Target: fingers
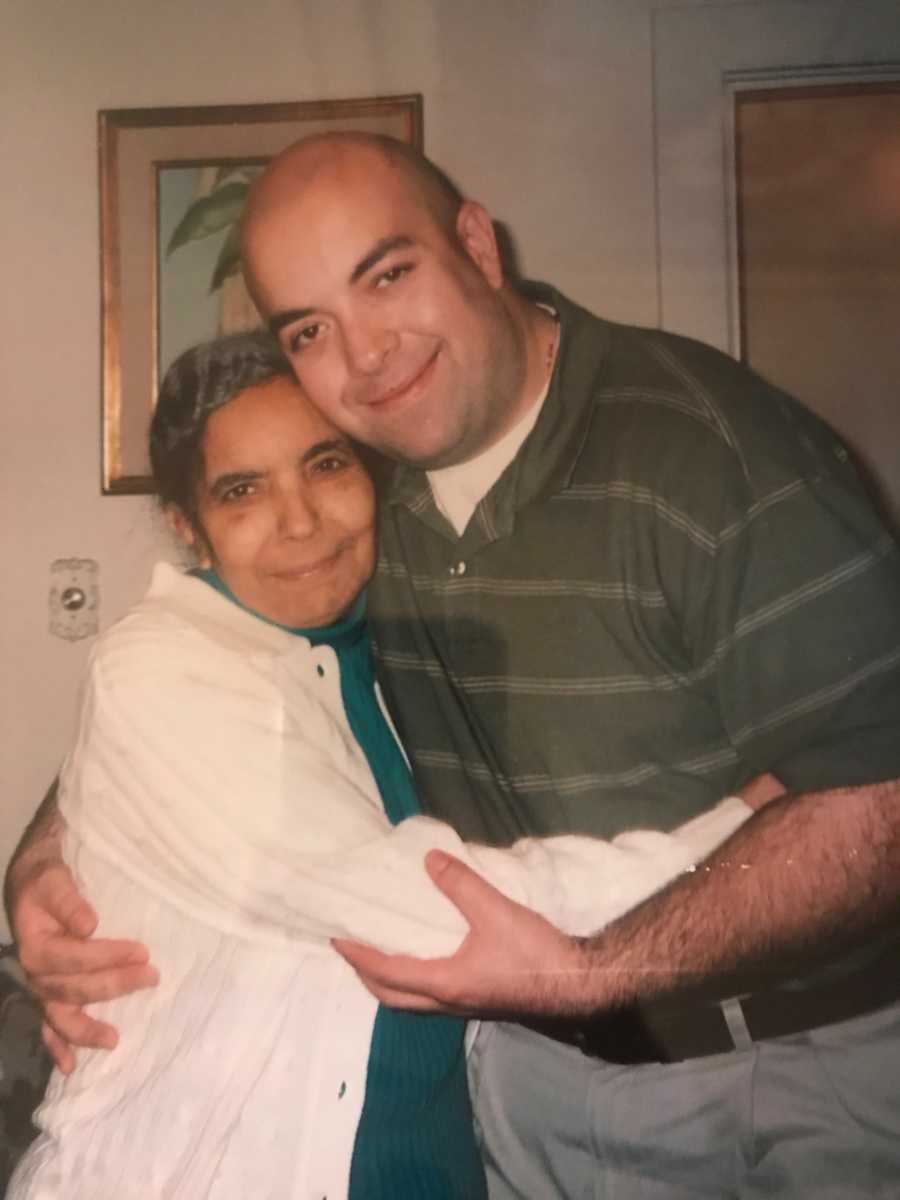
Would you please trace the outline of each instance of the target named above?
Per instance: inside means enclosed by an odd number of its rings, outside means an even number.
[[[57,1002],[49,1002],[45,1009],[45,1025],[57,1042],[66,1046],[70,1050],[76,1046],[112,1050],[118,1043],[118,1034],[114,1027],[89,1016],[79,1006]]]
[[[430,850],[425,858],[426,871],[439,890],[454,904],[466,920],[470,929],[460,949],[473,937],[501,948],[509,935],[520,936],[525,927],[551,928],[546,920],[534,911],[506,896],[475,871],[451,855],[441,850]]]
[[[778,778],[770,773],[763,773],[748,782],[738,793],[742,800],[753,810],[757,810],[773,799],[786,793],[786,789]]]
[[[401,991],[386,987],[370,980],[365,975],[359,975],[360,980],[367,989],[384,1005],[391,1008],[420,1013],[439,1013],[462,1016],[466,1014],[450,1005],[444,1003],[440,1003],[429,997]]]
[[[48,915],[56,920],[62,929],[77,937],[88,938],[97,926],[97,916],[93,909],[80,894],[75,884],[73,876],[65,865],[58,863],[47,867],[35,878],[30,899],[31,903],[43,909]]]
[[[140,943],[122,939],[98,939],[83,941],[65,936],[51,935],[44,937],[41,941],[22,948],[21,961],[27,973],[34,978],[51,975],[80,974],[147,965],[150,952]]]
[[[46,976],[30,980],[32,990],[45,1001],[45,1018],[42,1028],[42,1038],[56,1065],[63,1074],[69,1074],[75,1067],[74,1046],[112,1050],[118,1043],[118,1033],[112,1026],[91,1017],[80,1007],[85,1003],[117,996],[155,985],[158,981],[158,972],[147,964],[78,976]]]
[[[54,1002],[79,1006],[93,1002],[111,999],[139,990],[156,986],[159,981],[158,971],[149,964],[137,964],[77,973],[47,973],[29,976],[29,985],[34,993],[47,1003]]]
[[[425,855],[425,869],[434,883],[460,911],[470,924],[482,923],[509,906],[520,908],[496,889],[478,874],[455,857],[435,848]]]
[[[446,1005],[438,1003],[434,997],[435,985],[433,981],[435,964],[443,960],[422,960],[406,956],[386,954],[370,946],[342,939],[332,939],[332,946],[353,967],[368,990],[383,1003],[389,1006],[424,1012],[447,1011]]]
[[[412,968],[423,965],[422,961],[407,956],[387,954],[371,946],[345,939],[332,939],[333,948],[359,973],[378,981],[382,981]]]
[[[74,1051],[64,1040],[59,1037],[47,1021],[42,1024],[42,1039],[57,1068],[62,1074],[67,1075],[74,1070],[76,1063]]]
[[[80,938],[89,938],[96,928],[98,921],[97,916],[93,908],[76,893],[62,897],[57,909],[57,913],[60,924],[74,936]]]

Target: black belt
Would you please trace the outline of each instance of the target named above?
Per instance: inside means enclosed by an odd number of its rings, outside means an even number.
[[[588,1056],[619,1064],[668,1063],[726,1053],[738,1048],[730,1031],[723,1006],[713,1003],[682,1005],[670,1001],[641,1004],[591,1020],[545,1019],[525,1023],[529,1028],[549,1038],[577,1048]],[[894,941],[861,968],[811,986],[761,990],[738,999],[746,1029],[753,1041],[790,1036],[871,1013],[900,999],[900,943]]]

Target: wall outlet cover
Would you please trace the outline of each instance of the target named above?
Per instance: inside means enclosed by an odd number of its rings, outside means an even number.
[[[49,633],[72,642],[98,633],[99,607],[99,567],[97,562],[90,559],[67,558],[54,560],[50,569],[49,616]]]

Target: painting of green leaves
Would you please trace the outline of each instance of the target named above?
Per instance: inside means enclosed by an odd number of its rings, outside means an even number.
[[[411,95],[330,100],[287,101],[252,105],[109,109],[98,112],[98,147],[100,163],[100,250],[103,398],[101,486],[104,494],[139,494],[153,491],[147,448],[147,428],[163,374],[174,358],[196,342],[262,324],[242,282],[239,257],[239,223],[250,186],[269,160],[301,137],[338,130],[386,134],[421,148],[423,136],[422,96]]]
[[[163,166],[158,169],[157,187],[158,203],[158,372],[160,378],[173,359],[189,346],[215,336],[257,326],[261,321],[244,287],[240,270],[239,221],[252,182],[263,166],[250,162],[239,163]]]

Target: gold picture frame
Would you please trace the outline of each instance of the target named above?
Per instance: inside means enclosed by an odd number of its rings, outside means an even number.
[[[419,94],[361,99],[243,105],[102,110],[98,115],[99,129],[102,359],[102,490],[104,494],[153,493],[146,448],[147,431],[160,376],[171,356],[166,345],[177,351],[171,316],[181,314],[201,331],[176,330],[193,341],[216,334],[216,327],[203,331],[214,291],[239,287],[236,252],[229,248],[235,237],[238,206],[253,173],[280,150],[305,135],[334,130],[387,134],[423,148],[423,104]]]

